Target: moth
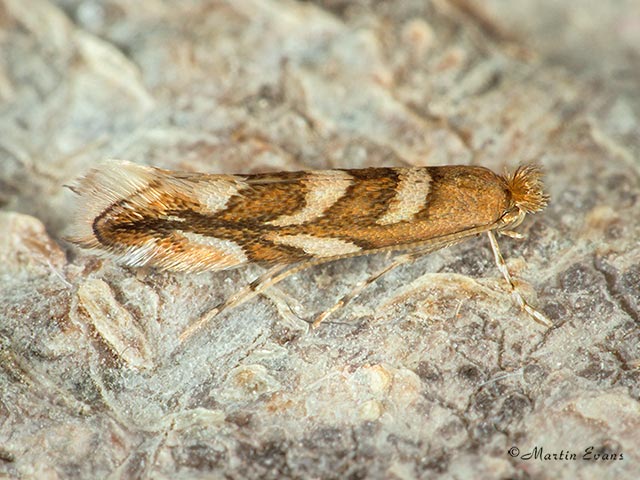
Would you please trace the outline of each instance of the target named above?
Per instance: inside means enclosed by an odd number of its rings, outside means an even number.
[[[79,197],[69,239],[81,247],[115,259],[122,264],[133,267],[148,267],[179,272],[226,271],[252,262],[272,266],[264,275],[217,307],[184,334],[185,338],[223,309],[235,306],[301,269],[331,260],[386,251],[405,251],[398,259],[315,320],[314,326],[355,296],[369,283],[399,265],[423,255],[483,233],[488,235],[496,263],[518,305],[538,322],[548,327],[553,324],[525,301],[513,282],[499,249],[495,234],[521,237],[514,230],[528,214],[541,211],[548,204],[548,196],[544,193],[541,168],[534,165],[521,166],[512,173],[501,175],[480,166],[437,166],[427,167],[344,169],[238,175],[224,175],[171,171],[113,159],[95,168],[71,188]]]

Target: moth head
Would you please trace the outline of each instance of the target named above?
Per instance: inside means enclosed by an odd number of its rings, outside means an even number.
[[[542,180],[543,173],[540,167],[536,165],[526,165],[518,167],[513,173],[504,174],[503,178],[510,193],[514,207],[504,214],[502,220],[505,225],[512,228],[520,224],[523,220],[526,214],[539,212],[544,209],[547,205],[549,197],[543,190],[544,186]]]

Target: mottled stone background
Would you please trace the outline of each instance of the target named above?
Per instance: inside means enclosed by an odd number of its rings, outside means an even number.
[[[397,1],[153,0],[0,0],[0,477],[19,478],[532,478],[635,478],[640,468],[640,5],[637,1],[467,0]],[[74,195],[61,187],[105,157],[194,171],[233,172],[396,165],[476,164],[499,170],[535,159],[545,166],[551,203],[544,213],[527,218],[523,240],[502,239],[503,252],[525,295],[557,325],[546,331],[513,306],[484,237],[407,264],[369,288],[318,331],[309,331],[307,322],[393,258],[376,256],[340,261],[304,271],[240,307],[224,313],[186,344],[178,345],[179,333],[261,273],[260,267],[191,276],[132,271],[81,252],[63,241]],[[577,460],[526,460],[508,453],[531,452],[577,454]],[[591,461],[581,457],[592,446]]]

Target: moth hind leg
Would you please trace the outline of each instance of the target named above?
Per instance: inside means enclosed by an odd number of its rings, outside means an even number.
[[[341,308],[345,306],[360,295],[368,286],[374,283],[382,277],[404,264],[412,262],[420,254],[412,253],[409,253],[398,256],[395,261],[374,273],[367,278],[356,285],[350,292],[339,299],[334,305],[327,309],[317,316],[312,324],[312,328],[315,329],[319,327],[321,323]]]
[[[519,307],[532,317],[536,322],[549,328],[553,327],[553,323],[543,314],[534,308],[526,301],[517,287],[514,283],[508,270],[505,261],[500,252],[499,246],[496,237],[492,231],[486,231],[489,238],[494,256],[495,262],[498,269],[501,273],[509,286],[511,293]]]
[[[279,264],[271,268],[247,285],[207,312],[197,321],[188,327],[180,336],[180,344],[183,344],[210,322],[216,316],[225,311],[236,307],[250,300],[263,292],[268,288],[276,284],[290,276],[310,267],[323,263],[334,260],[334,258],[322,258],[320,259],[312,259],[293,264]]]
[[[213,320],[213,318],[225,311],[240,305],[252,299],[269,286],[276,282],[269,283],[270,279],[277,277],[282,271],[292,267],[285,264],[283,265],[277,265],[268,270],[243,288],[237,291],[225,300],[208,311],[199,319],[184,330],[180,336],[180,343],[183,344],[197,332]]]

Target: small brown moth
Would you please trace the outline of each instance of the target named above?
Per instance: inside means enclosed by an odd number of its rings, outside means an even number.
[[[513,230],[522,222],[526,214],[538,212],[546,206],[549,197],[543,192],[540,168],[531,165],[518,168],[514,173],[500,176],[483,167],[469,166],[346,169],[242,175],[223,175],[177,172],[112,160],[90,171],[72,190],[81,196],[70,240],[83,247],[114,258],[122,264],[135,267],[148,266],[166,270],[189,272],[230,269],[250,262],[277,265],[232,297],[183,334],[183,339],[223,309],[235,306],[301,269],[335,259],[393,250],[408,252],[318,317],[314,326],[358,294],[365,286],[397,266],[416,257],[459,242],[471,236],[486,232],[489,237],[497,266],[505,278],[518,305],[542,325],[552,326],[550,321],[526,302],[514,285],[498,247],[494,232],[519,238]]]

